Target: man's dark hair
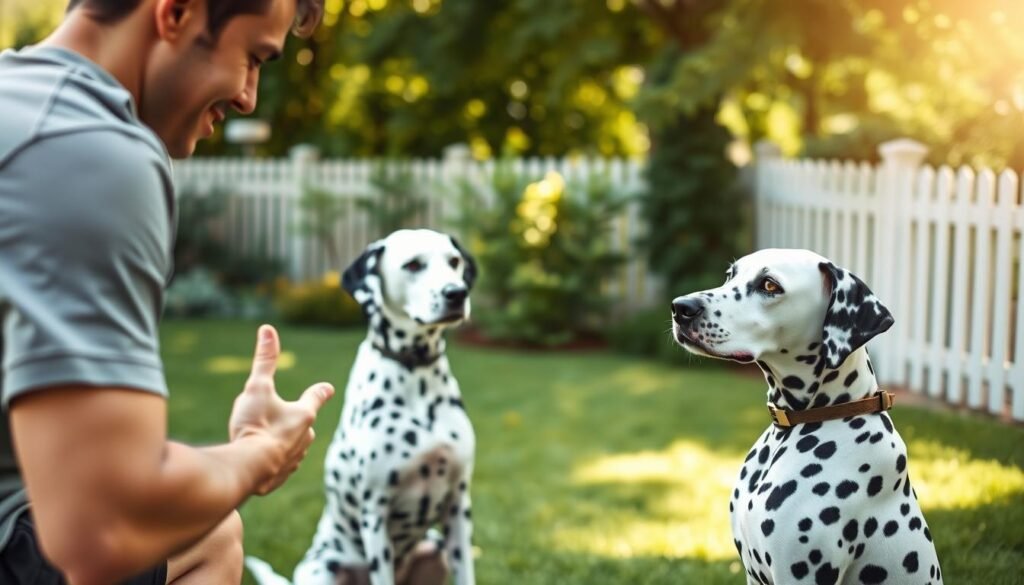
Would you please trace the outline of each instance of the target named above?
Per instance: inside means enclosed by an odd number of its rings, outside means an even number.
[[[207,0],[207,30],[215,40],[223,28],[233,17],[245,14],[261,14],[267,10],[272,0]],[[88,11],[88,15],[96,21],[107,24],[117,22],[135,10],[142,0],[69,0],[67,11],[80,7]],[[297,4],[296,20],[292,30],[296,35],[304,37],[309,36],[319,23],[323,13],[323,0],[296,0]]]

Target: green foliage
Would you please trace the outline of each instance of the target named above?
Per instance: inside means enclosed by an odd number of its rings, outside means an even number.
[[[656,128],[673,124],[675,114],[718,105],[723,100],[739,112],[730,122],[730,130],[751,143],[767,136],[780,143],[788,154],[876,160],[878,143],[899,136],[912,136],[930,146],[931,163],[1024,167],[1024,147],[1019,138],[1024,129],[1024,41],[1018,31],[1024,22],[1024,3],[1001,0],[931,0],[714,0],[698,3],[677,2],[661,9],[672,17],[657,20],[685,51],[664,82],[646,86],[635,104],[643,119]],[[702,33],[688,36],[663,23],[702,23]],[[640,0],[642,6],[658,4],[655,0]]]
[[[215,188],[208,193],[202,193],[186,188],[179,191],[177,206],[178,214],[178,227],[173,254],[176,275],[187,274],[199,268],[204,268],[222,285],[229,288],[248,287],[271,281],[283,272],[282,260],[261,254],[241,254],[230,250],[223,240],[223,230],[216,229],[224,220],[228,194],[224,189]]]
[[[509,0],[495,3],[476,0],[431,1],[426,11],[415,10],[423,2],[328,2],[324,23],[311,39],[288,42],[283,59],[261,71],[261,95],[256,115],[270,122],[275,133],[262,152],[279,155],[296,142],[316,144],[326,156],[436,156],[453,143],[472,143],[475,153],[499,153],[510,140],[526,154],[557,155],[582,151],[615,154],[639,152],[637,125],[627,105],[643,76],[639,69],[659,41],[647,19],[629,2],[607,4],[590,0]],[[200,144],[201,153],[225,153],[233,149],[218,136],[215,142]]]
[[[298,203],[300,211],[299,231],[303,234],[316,240],[325,252],[331,266],[340,266],[340,261],[338,257],[337,224],[345,216],[345,201],[337,195],[325,190],[305,185]]]
[[[669,295],[683,294],[719,285],[726,267],[746,247],[747,227],[745,210],[747,203],[737,184],[736,168],[723,156],[729,135],[716,121],[714,108],[704,108],[691,117],[680,117],[675,125],[658,131],[647,171],[647,192],[642,200],[644,218],[652,227],[642,243],[648,254],[651,269],[662,276]]]
[[[372,232],[376,233],[379,237],[383,237],[399,229],[410,227],[410,222],[427,208],[427,199],[417,183],[408,167],[382,163],[376,166],[369,180],[374,194],[358,197],[355,204],[367,214]]]
[[[354,326],[363,323],[363,314],[359,306],[350,295],[340,288],[338,279],[335,274],[333,278],[329,276],[320,281],[313,281],[301,284],[280,287],[275,296],[275,304],[282,319],[286,322],[294,324],[341,327]]]
[[[196,317],[227,316],[231,314],[234,301],[233,297],[218,281],[214,274],[202,267],[197,267],[176,277],[170,287],[166,290],[165,307],[164,312],[167,317],[175,318]]]
[[[464,234],[481,272],[479,296],[493,308],[476,312],[474,318],[490,338],[542,345],[557,345],[596,334],[604,325],[608,300],[602,290],[602,282],[622,264],[624,257],[611,249],[609,234],[612,220],[627,202],[604,178],[595,174],[588,182],[563,184],[560,176],[552,174],[537,182],[514,171],[507,160],[498,164],[490,184],[483,188],[468,181],[460,184],[460,233]]]

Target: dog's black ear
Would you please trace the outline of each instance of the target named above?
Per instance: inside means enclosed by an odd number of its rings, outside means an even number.
[[[357,258],[346,269],[342,274],[341,285],[362,307],[364,311],[368,316],[374,311],[373,307],[380,304],[381,298],[379,271],[380,258],[384,250],[383,242],[378,241],[373,243]]]
[[[472,289],[477,276],[477,266],[474,258],[466,249],[462,247],[455,237],[449,236],[454,247],[459,251],[463,258],[464,264],[463,279],[468,289]]]
[[[829,262],[820,262],[819,268],[830,287],[830,298],[823,325],[821,352],[822,358],[821,363],[831,369],[838,368],[848,356],[879,334],[889,329],[894,324],[894,319],[888,309],[881,303],[864,282],[851,273]]]

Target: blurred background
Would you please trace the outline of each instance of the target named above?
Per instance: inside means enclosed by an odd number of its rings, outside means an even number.
[[[1005,0],[327,0],[324,22],[311,39],[289,39],[283,60],[263,68],[256,114],[228,122],[188,160],[175,163],[180,219],[164,335],[169,380],[182,388],[171,402],[171,430],[189,440],[216,440],[248,363],[249,332],[256,318],[282,324],[287,352],[282,378],[297,385],[328,372],[341,388],[363,324],[358,308],[339,286],[340,272],[368,243],[400,227],[430,227],[457,235],[481,265],[472,322],[454,335],[453,362],[480,435],[478,560],[481,582],[608,583],[742,582],[725,513],[732,479],[749,444],[767,422],[758,376],[689,357],[669,339],[668,302],[676,295],[720,285],[729,262],[759,247],[811,247],[859,274],[891,308],[898,325],[871,345],[882,384],[903,392],[896,419],[910,447],[919,492],[951,583],[1020,583],[1024,562],[1024,413],[1024,220],[1017,172],[1024,164],[1024,2]],[[246,506],[248,547],[286,571],[304,551],[321,506],[319,465],[310,465],[276,496]],[[64,0],[0,0],[0,49],[32,44],[60,22]],[[335,421],[329,413],[318,437],[330,437]]]

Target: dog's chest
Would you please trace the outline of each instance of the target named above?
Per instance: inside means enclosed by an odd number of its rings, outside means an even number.
[[[375,508],[387,510],[387,529],[393,540],[414,541],[431,526],[445,519],[445,515],[468,486],[475,449],[475,436],[463,403],[457,382],[448,372],[446,359],[436,366],[409,371],[386,363],[355,368],[351,376],[340,426],[328,453],[327,488],[337,494],[337,513],[341,520],[361,518]]]
[[[865,533],[858,530],[866,513],[891,507],[893,495],[908,498],[902,494],[905,480],[905,447],[886,415],[801,425],[788,429],[769,427],[750,450],[742,466],[730,500],[730,509],[735,543],[747,567],[759,567],[768,572],[771,566],[823,541],[856,557]]]

